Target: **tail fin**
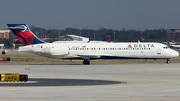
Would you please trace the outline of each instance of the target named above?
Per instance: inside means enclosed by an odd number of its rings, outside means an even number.
[[[11,30],[15,35],[21,43],[23,46],[35,44],[37,44],[46,43],[42,41],[38,38],[37,37],[37,36],[32,33],[34,32],[31,32],[31,31],[28,26],[29,25],[23,24],[7,24],[8,26],[9,27],[4,29],[11,29]]]
[[[142,37],[139,38],[143,41],[144,41],[146,40]]]
[[[112,34],[113,33],[111,33],[107,35],[102,41],[109,41]]]

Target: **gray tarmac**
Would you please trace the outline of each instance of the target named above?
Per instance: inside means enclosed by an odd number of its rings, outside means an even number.
[[[18,101],[33,101],[41,101],[43,100],[52,101],[56,100],[69,101],[120,101],[167,101],[173,100],[174,101],[179,101],[180,97],[180,63],[175,63],[167,64],[163,63],[149,64],[129,64],[91,65],[53,65],[31,64],[10,64],[0,64],[0,73],[14,73],[27,74],[29,78],[29,82],[0,82],[0,101],[11,101],[9,100]]]

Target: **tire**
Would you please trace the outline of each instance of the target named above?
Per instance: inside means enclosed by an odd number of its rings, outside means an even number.
[[[171,63],[169,62],[171,61],[166,61],[167,64]]]
[[[83,63],[85,65],[89,65],[90,63],[90,61],[86,60],[84,60]]]

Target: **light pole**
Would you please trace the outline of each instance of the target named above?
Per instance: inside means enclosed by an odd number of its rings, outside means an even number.
[[[148,43],[149,41],[149,31],[148,33]]]
[[[14,33],[13,35],[13,51],[14,49]]]
[[[81,30],[79,33],[80,34],[79,39],[80,42],[81,32]]]
[[[60,40],[60,34],[61,32],[59,30],[59,42]]]
[[[115,33],[117,32],[114,32],[114,43],[115,41]]]
[[[94,34],[94,42],[95,40],[95,32]]]

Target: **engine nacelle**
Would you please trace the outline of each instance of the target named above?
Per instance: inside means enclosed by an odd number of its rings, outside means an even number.
[[[2,53],[2,54],[6,54],[8,51],[7,50],[3,50]]]
[[[54,47],[42,48],[41,51],[42,54],[51,55],[68,55],[69,53],[69,48],[64,46],[60,46],[62,47]]]

